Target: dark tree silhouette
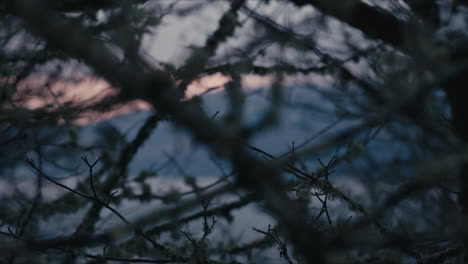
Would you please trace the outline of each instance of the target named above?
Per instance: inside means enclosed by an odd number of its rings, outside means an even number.
[[[346,0],[255,0],[198,1],[104,0],[0,0],[0,116],[1,120],[0,177],[0,250],[2,263],[260,263],[280,261],[288,263],[468,263],[468,172],[466,144],[468,140],[468,90],[468,1],[402,0],[374,1]],[[164,153],[165,161],[157,160],[158,168],[150,164],[134,169],[144,145],[160,128],[169,125],[186,133],[194,145],[203,149],[220,176],[208,184],[189,172],[189,165],[180,162],[180,153],[168,153],[154,148],[153,154]],[[145,41],[166,26],[166,19],[200,18],[209,9],[223,10],[223,14],[210,14],[219,21],[198,32],[194,24],[190,34],[206,34],[198,45],[187,47],[184,60],[168,62],[151,57],[165,51],[158,48],[150,49]],[[134,102],[144,102],[151,112],[140,127],[134,127],[128,134],[109,124],[99,127],[97,135],[87,136],[87,126],[80,123],[87,116],[105,118],[106,112],[114,116]],[[159,191],[150,186],[168,167],[174,168],[184,179],[184,188]],[[190,86],[202,79],[225,76],[227,83],[190,97]],[[241,218],[258,219],[263,214],[262,222],[248,220],[249,239],[234,238],[236,230],[223,230]],[[252,76],[267,79],[270,87],[255,91],[247,89],[246,80]],[[226,100],[214,112],[206,105],[222,96]],[[287,149],[279,147],[281,139],[291,143]],[[300,142],[294,138],[298,127],[302,129]],[[249,215],[240,209],[253,208],[256,212]],[[210,97],[213,90],[223,90],[215,97]],[[95,87],[101,87],[100,93],[91,94]]]

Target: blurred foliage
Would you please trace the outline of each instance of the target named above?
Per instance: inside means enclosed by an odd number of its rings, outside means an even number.
[[[466,1],[404,0],[397,1],[323,0],[202,1],[102,0],[0,0],[0,249],[0,263],[398,263],[466,263],[468,239],[468,188],[466,142],[468,138],[468,93],[465,86],[468,82],[468,7]],[[193,86],[222,77],[226,82],[193,95]],[[169,60],[163,42],[173,34],[183,36],[169,46],[179,51]],[[132,104],[144,104],[146,116],[130,112]],[[249,80],[263,81],[265,88],[251,90]],[[188,145],[193,151],[188,155],[182,150]],[[196,173],[195,167],[206,167],[203,173]],[[203,154],[209,162],[200,160]]]

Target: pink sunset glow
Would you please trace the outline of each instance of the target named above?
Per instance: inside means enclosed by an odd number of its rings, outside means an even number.
[[[52,82],[47,81],[47,76],[44,77],[35,75],[23,81],[18,87],[19,92],[17,97],[13,99],[17,101],[21,101],[21,105],[30,109],[36,109],[48,106],[54,107],[58,107],[62,104],[69,102],[81,102],[87,104],[98,102],[104,98],[116,93],[115,92],[108,83],[100,79],[94,78],[83,78],[79,81],[67,80],[55,80]]]
[[[46,107],[50,109],[58,109],[64,104],[70,103],[74,105],[91,105],[98,102],[108,96],[115,95],[116,91],[105,80],[91,77],[84,77],[80,81],[66,80],[59,80],[49,83],[46,77],[34,76],[23,83],[19,88],[20,92],[15,100],[28,109],[36,109]],[[74,120],[77,125],[83,125],[111,118],[117,115],[123,114],[138,110],[147,110],[151,109],[151,105],[143,100],[133,100],[110,111],[102,112],[91,111],[86,113]],[[225,84],[230,81],[229,77],[219,73],[202,77],[192,82],[188,87],[186,93],[186,100],[195,96],[202,95],[206,92],[214,93],[222,91]],[[332,82],[331,78],[312,74],[304,75],[285,76],[282,83],[286,86],[298,84],[315,84],[322,85]],[[274,76],[261,76],[249,74],[242,77],[242,85],[245,90],[254,90],[271,86],[275,80]]]

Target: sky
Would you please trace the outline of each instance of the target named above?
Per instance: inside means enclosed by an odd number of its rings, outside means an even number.
[[[226,1],[215,1],[191,0],[189,1],[176,1],[175,9],[164,17],[161,23],[143,38],[142,45],[140,52],[148,61],[157,63],[170,63],[176,66],[184,65],[185,60],[190,56],[191,46],[203,46],[206,39],[217,27],[219,19],[230,6]],[[320,46],[329,50],[337,57],[344,56],[337,51],[343,48],[344,32],[351,30],[347,27],[343,27],[333,20],[318,30],[307,26],[316,22],[317,12],[310,6],[299,8],[283,1],[270,1],[268,5],[256,0],[249,0],[246,5],[251,9],[263,15],[303,36],[314,35],[314,41]],[[48,96],[39,101],[34,99],[28,101],[27,106],[34,109],[49,104],[56,103],[52,95],[61,94],[60,103],[71,100],[89,102],[113,93],[112,87],[103,80],[88,76],[81,76],[81,81],[69,81],[65,79],[52,84],[49,90],[40,92],[49,92]],[[253,19],[247,16],[245,12],[240,12],[240,25],[236,30],[235,34],[219,47],[212,61],[223,61],[231,59],[237,48],[242,47],[260,32],[258,28],[254,26]],[[287,48],[281,49],[271,46],[266,56],[258,58],[255,63],[259,65],[271,65],[272,60],[279,59],[285,59],[292,62],[296,65],[306,67],[314,64],[318,60],[314,54],[305,53],[301,54]],[[209,88],[220,88],[211,92],[218,93],[229,80],[227,76],[218,73],[202,77],[189,85],[186,94],[186,99],[202,94]],[[108,113],[94,113],[76,120],[77,124],[83,125],[112,117],[116,115],[138,110],[147,110],[151,108],[149,104],[142,101],[134,101]],[[330,75],[308,74],[286,75],[283,81],[283,86],[291,86],[297,84],[313,84],[323,86],[331,85],[334,80]],[[252,90],[269,87],[274,81],[273,76],[263,76],[248,74],[242,77],[242,85],[245,90]],[[156,13],[161,12],[175,1],[156,1],[159,6],[148,5],[148,10],[152,10]],[[361,41],[362,37],[358,32],[352,30],[354,42],[364,46],[370,43]],[[365,67],[349,63],[350,71],[360,72]],[[41,77],[33,76],[31,82],[46,82]],[[193,12],[188,12],[192,6],[196,7]]]
[[[176,2],[175,9],[164,17],[161,23],[143,38],[141,52],[149,61],[170,63],[180,67],[190,55],[190,46],[203,46],[206,37],[214,31],[222,14],[230,7],[226,1],[185,0],[179,1],[165,0],[156,2],[160,7],[149,5],[148,9],[156,13]],[[246,2],[249,8],[267,16],[274,21],[288,28],[292,28],[298,34],[315,34],[314,42],[332,51],[343,49],[344,33],[351,32],[354,43],[365,46],[370,43],[362,39],[360,33],[340,24],[332,19],[318,31],[308,26],[318,13],[310,6],[299,8],[281,1],[271,1],[266,6],[262,1],[250,0]],[[56,83],[49,89],[56,95],[62,93],[61,102],[71,100],[86,101],[98,99],[113,92],[104,80],[83,76],[80,82],[69,82],[65,80]],[[242,26],[237,29],[234,36],[228,39],[218,50],[214,60],[222,59],[229,55],[235,48],[243,45],[256,34],[258,29],[253,26],[252,19],[241,12],[240,19]],[[230,79],[220,73],[200,78],[189,85],[186,94],[187,99],[198,95],[211,88],[221,88],[212,92],[219,92]],[[77,120],[78,125],[109,118],[116,115],[136,110],[150,110],[149,104],[137,100],[110,113],[102,113]],[[286,76],[284,80],[284,86],[308,83],[324,86],[332,84],[333,80],[331,76],[311,75],[302,75]],[[273,81],[273,76],[250,75],[243,76],[242,85],[244,89],[251,90],[269,87]],[[272,47],[271,58],[276,51],[280,57],[289,59],[300,65],[308,65],[313,59],[301,54],[295,54],[289,50],[276,50]],[[44,100],[29,100],[26,107],[35,108],[54,103],[54,99],[50,95]],[[361,74],[368,74],[365,65],[347,63],[348,68],[352,71]],[[450,22],[451,28],[466,28],[462,20],[455,18]],[[32,82],[45,82],[41,77],[34,76]],[[369,3],[382,5],[382,1],[368,0]],[[440,0],[441,5],[446,5],[450,0]],[[193,12],[188,12],[191,7],[196,7]],[[260,59],[258,63],[269,63]],[[388,9],[388,4],[382,6]],[[336,51],[335,56],[341,56]]]
[[[203,46],[206,39],[217,27],[218,21],[229,6],[225,1],[195,1],[178,1],[174,12],[167,15],[155,29],[144,37],[140,53],[150,61],[170,63],[180,67],[190,55],[190,46]],[[107,94],[112,94],[112,89],[104,80],[88,77],[84,77],[81,82],[69,83],[65,81],[56,83],[52,89],[56,94],[63,93],[63,101],[72,99],[86,101],[102,97]],[[305,16],[315,13],[311,7],[299,9],[290,4],[286,5],[272,0],[269,5],[262,5],[257,11],[262,14],[268,15],[278,22],[290,25],[300,25]],[[244,24],[236,30],[235,35],[227,40],[218,50],[214,60],[221,58],[236,48],[241,46],[256,33],[250,18],[241,12],[240,21]],[[216,93],[223,89],[223,85],[230,80],[227,76],[219,73],[202,77],[196,80],[189,85],[186,92],[186,99],[202,94],[209,88],[219,88],[211,92]],[[77,124],[83,125],[112,117],[116,115],[138,110],[147,110],[151,108],[149,104],[142,101],[135,101],[111,112],[89,115],[76,121]],[[316,74],[303,75],[299,74],[292,76],[284,76],[283,85],[288,86],[300,83],[312,83],[322,85],[330,84],[332,81],[330,77]],[[253,90],[270,86],[274,80],[273,76],[263,76],[248,74],[242,77],[242,85],[245,90]],[[45,101],[31,101],[28,106],[34,108],[50,103],[53,98]],[[190,6],[200,7],[188,15],[178,14]],[[248,6],[253,9],[259,6],[260,1],[248,1]],[[297,32],[307,33],[304,27],[294,27]],[[174,1],[163,1],[161,6],[166,6]]]

